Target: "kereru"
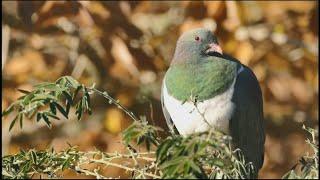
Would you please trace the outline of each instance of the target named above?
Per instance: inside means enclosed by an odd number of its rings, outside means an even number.
[[[252,162],[257,171],[262,167],[264,159],[264,148],[265,138],[263,112],[263,103],[261,90],[257,79],[252,71],[247,67],[234,58],[222,53],[216,37],[208,30],[203,28],[199,28],[183,33],[178,40],[173,59],[165,75],[163,82],[161,96],[162,107],[167,124],[172,133],[178,133],[184,136],[193,133],[206,131],[212,127],[232,136],[234,146],[241,149],[247,162]]]

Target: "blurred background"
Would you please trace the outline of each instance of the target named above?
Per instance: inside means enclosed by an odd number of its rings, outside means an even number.
[[[167,131],[160,103],[160,89],[163,76],[168,67],[174,51],[176,41],[180,34],[193,28],[204,27],[211,29],[217,36],[224,52],[230,54],[252,68],[260,83],[263,93],[266,130],[265,162],[260,174],[260,178],[279,178],[293,166],[301,156],[310,150],[305,142],[306,134],[302,129],[302,124],[318,129],[318,21],[318,4],[314,1],[275,2],[247,1],[238,2],[226,1],[215,1],[197,2],[183,1],[179,2],[135,1],[106,2],[98,1],[38,1],[34,2],[22,1],[7,1],[2,3],[2,110],[22,95],[17,89],[32,90],[32,85],[45,81],[53,81],[64,75],[70,75],[89,86],[95,83],[98,89],[105,90],[136,114],[146,116],[150,123],[162,127]],[[117,151],[121,152],[124,148],[121,143],[121,131],[131,124],[129,117],[100,97],[93,96],[93,116],[87,116],[79,123],[74,116],[67,120],[55,121],[53,127],[50,131],[43,122],[37,123],[33,120],[26,120],[22,130],[17,126],[9,133],[8,128],[13,116],[2,118],[2,155],[17,153],[21,149],[45,149],[52,146],[58,151],[68,147],[67,142],[84,151],[94,149],[111,152]],[[120,169],[108,168],[103,170],[109,177],[126,177]],[[82,177],[69,172],[66,177]]]

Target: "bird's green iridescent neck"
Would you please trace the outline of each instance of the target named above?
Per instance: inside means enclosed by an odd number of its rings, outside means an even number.
[[[194,63],[189,63],[172,65],[168,70],[165,77],[165,81],[167,89],[169,94],[179,100],[184,101],[190,100],[191,97],[196,97],[198,101],[201,101],[212,98],[228,89],[231,84],[236,76],[237,68],[237,64],[234,62],[226,60],[222,58],[216,57],[208,57]]]

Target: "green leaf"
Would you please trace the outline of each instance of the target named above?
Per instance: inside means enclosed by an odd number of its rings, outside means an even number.
[[[56,88],[57,85],[55,83],[49,82],[45,82],[41,83],[33,86],[38,89],[42,88],[49,89],[50,90],[51,88],[51,90]]]
[[[54,115],[56,115],[56,108],[55,104],[51,102],[50,104],[49,102],[50,110]]]
[[[28,94],[32,92],[29,91],[20,89],[17,89],[18,91],[24,94]]]
[[[46,156],[43,156],[38,163],[38,166],[41,166],[47,158]]]
[[[36,114],[36,110],[34,109],[35,110],[31,110],[27,112],[27,118],[29,119],[33,119],[34,115]]]
[[[86,100],[87,106],[87,108],[89,112],[89,114],[91,114],[91,110],[90,106],[91,108],[90,96],[88,92],[87,88],[85,88],[85,95],[87,102]]]
[[[31,155],[33,163],[36,164],[37,162],[37,157],[36,153],[32,150],[30,151],[31,153]]]
[[[37,115],[36,121],[39,122],[40,121],[42,117],[42,113],[40,112],[38,112]]]
[[[22,130],[23,124],[23,114],[20,114],[19,112],[19,117],[20,127]]]
[[[63,162],[62,166],[62,170],[65,170],[70,164],[70,157],[68,158]]]
[[[175,158],[162,164],[160,167],[163,168],[168,168],[168,167],[177,165],[181,163],[182,163],[187,160],[185,156],[182,156]]]
[[[46,114],[44,113],[43,112],[42,117],[48,127],[51,128],[51,123],[48,118]]]
[[[57,120],[60,120],[60,118],[50,112],[46,113],[46,115],[53,118]]]
[[[34,98],[32,98],[31,102],[33,102],[41,100],[49,100],[49,99],[53,100],[57,100],[57,97],[54,96],[49,94],[36,94],[35,93]]]
[[[169,139],[170,140],[167,140],[163,142],[159,145],[157,150],[156,153],[157,158],[158,162],[160,159],[160,162],[165,158],[169,148],[174,142]]]
[[[150,151],[151,145],[150,140],[147,140],[150,138],[147,138],[146,142],[145,140],[147,151]],[[142,136],[142,138],[143,138],[143,137]],[[139,145],[139,144],[138,143],[138,145]]]
[[[59,77],[61,78],[57,79],[55,83],[58,84],[63,85],[61,86],[65,86],[66,82],[67,82],[65,76],[62,77]]]
[[[34,97],[34,93],[31,93],[27,95],[23,98],[22,103],[22,104],[27,105],[25,104],[29,104],[30,100]]]
[[[65,76],[65,79],[68,80],[66,81],[70,83],[70,84],[73,88],[77,88],[79,84],[73,77],[69,76]]]
[[[78,120],[81,120],[83,110],[83,106],[82,99],[78,102],[77,107],[77,108],[76,112]]]
[[[68,119],[68,114],[61,105],[55,102],[53,102],[54,104],[64,117]]]
[[[202,173],[202,172],[199,166],[194,163],[196,162],[192,161],[189,161],[189,164],[192,169],[198,173]]]
[[[73,104],[73,100],[71,95],[66,91],[62,91],[62,93],[65,97],[66,98],[68,103]]]
[[[78,93],[82,88],[82,86],[78,86],[75,91],[73,95],[73,99],[72,97],[73,102],[75,102],[75,98],[76,98]]]
[[[6,110],[2,112],[2,115],[3,117],[7,115],[13,111],[14,109],[14,107],[15,103],[12,103]]]
[[[66,107],[66,114],[69,114],[70,110],[70,109],[72,102],[68,101],[67,100]]]
[[[15,123],[18,118],[18,114],[11,123],[9,127],[9,130],[10,132],[13,127]]]

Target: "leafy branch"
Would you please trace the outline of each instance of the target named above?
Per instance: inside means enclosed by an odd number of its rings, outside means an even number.
[[[294,166],[291,170],[282,177],[284,179],[318,179],[319,177],[318,168],[319,170],[319,145],[318,138],[315,136],[318,136],[318,132],[314,129],[303,126],[303,129],[308,132],[311,136],[311,140],[309,139],[306,140],[307,144],[311,147],[313,151],[313,155],[308,155],[308,154],[300,158],[299,162],[296,164]],[[300,166],[300,168],[297,167]]]
[[[170,136],[164,139],[160,139],[156,133],[162,129],[149,124],[145,117],[138,118],[130,111],[123,106],[106,92],[100,91],[93,87],[87,87],[81,84],[69,76],[59,78],[55,83],[43,83],[35,86],[33,91],[29,92],[24,90],[18,90],[25,94],[12,104],[3,112],[3,117],[15,111],[16,115],[11,123],[9,130],[11,130],[18,120],[22,129],[23,125],[23,119],[26,117],[30,118],[35,117],[38,123],[42,119],[50,128],[53,120],[61,120],[56,114],[59,112],[68,119],[71,107],[75,107],[78,120],[81,120],[84,113],[92,114],[90,99],[90,95],[95,93],[102,96],[107,99],[109,103],[115,105],[135,121],[123,132],[122,141],[127,148],[126,153],[109,153],[98,151],[81,152],[76,147],[72,147],[60,152],[56,152],[52,149],[44,151],[34,151],[36,150],[22,151],[17,154],[2,157],[2,178],[31,178],[36,175],[45,176],[48,178],[55,178],[63,175],[64,170],[68,169],[80,174],[90,175],[100,179],[109,178],[100,171],[101,167],[111,166],[123,169],[131,174],[132,178],[207,178],[211,179],[222,178],[234,178],[243,179],[256,177],[256,173],[251,163],[246,163],[240,149],[232,150],[231,145],[231,137],[216,131],[211,131],[190,135],[185,137],[179,136]],[[315,140],[315,132],[311,129],[304,128],[312,134],[312,141],[306,141],[314,148],[314,155],[310,157],[306,156],[301,159],[302,167],[302,175],[300,176],[293,170],[284,176],[284,178],[311,178],[318,177],[318,146]],[[138,152],[131,144],[133,142],[137,145],[145,144],[148,152]],[[90,164],[95,164],[97,168],[86,169],[85,167]],[[126,162],[117,163],[113,160],[120,159]]]
[[[57,115],[58,110],[67,120],[71,107],[75,107],[76,111],[77,119],[81,120],[83,113],[88,113],[89,115],[92,113],[90,99],[90,95],[94,93],[102,96],[108,100],[109,104],[113,104],[115,105],[124,112],[135,121],[139,120],[134,114],[109,95],[107,92],[100,91],[93,86],[91,87],[86,87],[78,82],[70,76],[65,76],[60,78],[53,83],[47,82],[38,84],[34,86],[34,90],[30,92],[25,90],[17,89],[21,92],[25,94],[19,98],[6,109],[2,114],[3,117],[9,114],[14,111],[17,111],[17,114],[10,125],[9,130],[13,128],[17,120],[20,122],[21,129],[23,125],[23,117],[26,117],[30,119],[36,116],[37,122],[44,120],[48,127],[51,127],[51,119],[61,120]],[[48,110],[41,110],[46,108]]]
[[[35,175],[42,175],[48,178],[56,178],[60,176],[64,170],[69,169],[81,174],[89,175],[104,179],[108,178],[102,174],[99,170],[99,168],[89,169],[84,168],[84,166],[90,164],[94,163],[98,164],[102,164],[106,166],[111,166],[118,167],[124,169],[128,171],[132,171],[146,175],[155,178],[159,178],[159,176],[147,172],[143,172],[138,168],[134,168],[112,162],[115,159],[132,159],[133,155],[137,159],[153,163],[154,159],[149,156],[154,154],[154,152],[146,152],[129,154],[111,153],[107,153],[96,150],[87,152],[78,151],[76,147],[71,147],[66,150],[60,152],[56,152],[52,149],[44,151],[40,151],[30,150],[26,152],[22,150],[18,155],[12,155],[4,156],[2,162],[2,178],[7,179],[7,178],[22,179],[31,178]]]
[[[178,136],[172,137],[165,140],[158,146],[156,151],[136,152],[128,147],[126,153],[109,153],[98,151],[98,150],[86,152],[78,151],[76,147],[72,147],[60,152],[56,152],[52,149],[44,151],[40,151],[30,150],[26,152],[22,150],[19,154],[4,156],[2,162],[2,178],[31,178],[37,175],[44,176],[50,178],[62,177],[64,170],[68,169],[80,174],[94,176],[97,178],[109,178],[99,170],[103,167],[111,166],[123,169],[132,173],[132,177],[137,178],[196,178],[246,178],[248,174],[242,174],[242,171],[238,171],[235,166],[237,163],[243,166],[244,162],[238,160],[226,144],[230,141],[229,137],[217,132],[209,132],[183,138]],[[88,164],[94,164],[98,166],[90,169],[85,168]],[[121,163],[114,162],[117,159],[122,159]]]
[[[23,120],[25,116],[30,119],[36,116],[36,122],[43,120],[49,128],[52,124],[51,119],[60,120],[60,119],[57,115],[58,110],[67,120],[71,107],[75,107],[78,120],[81,120],[83,113],[92,114],[90,99],[90,92],[88,88],[83,85],[79,83],[70,76],[66,76],[60,78],[54,83],[45,82],[34,86],[34,90],[30,92],[23,90],[18,90],[25,94],[9,106],[2,114],[3,117],[9,114],[14,111],[18,112],[9,127],[9,131],[13,128],[17,121],[19,121],[21,129],[23,126]],[[82,97],[78,97],[80,93]]]

